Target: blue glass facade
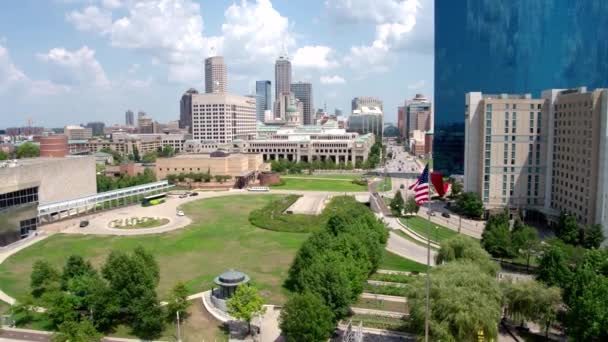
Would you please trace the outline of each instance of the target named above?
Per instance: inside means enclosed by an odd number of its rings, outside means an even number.
[[[271,100],[271,81],[267,80],[262,80],[260,81],[256,81],[256,117],[258,121],[264,121],[264,110],[271,110],[272,103]]]
[[[608,86],[608,0],[571,1],[567,0],[435,0],[435,89],[434,93],[435,109],[434,168],[446,174],[462,174],[464,159],[464,101],[466,92],[479,91],[486,93],[529,93],[539,97],[542,90],[553,88],[566,88],[586,86],[590,89]]]

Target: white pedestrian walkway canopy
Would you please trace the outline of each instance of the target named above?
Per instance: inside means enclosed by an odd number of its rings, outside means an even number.
[[[161,193],[174,186],[165,180],[126,188],[118,189],[70,200],[41,204],[38,207],[38,217],[40,223],[46,223],[55,221],[69,217],[101,210],[109,209],[136,203],[141,201],[146,195]]]

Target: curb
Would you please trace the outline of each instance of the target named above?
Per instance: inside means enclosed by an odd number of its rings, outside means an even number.
[[[426,245],[428,242],[427,238],[424,237],[418,233],[412,230],[404,224],[404,223],[400,221],[402,220],[396,219],[397,223],[402,227],[401,231],[403,231],[412,238]],[[440,249],[440,245],[432,240],[430,244],[432,248]]]

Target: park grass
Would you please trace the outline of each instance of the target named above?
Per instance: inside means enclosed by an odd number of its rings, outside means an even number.
[[[383,177],[382,180],[374,184],[374,191],[377,192],[382,192],[391,191],[392,189],[392,182],[391,177]]]
[[[302,173],[300,174],[291,174],[281,175],[281,179],[288,178],[321,178],[330,179],[343,180],[347,180],[351,181],[355,179],[360,179],[364,174],[312,174]]]
[[[282,184],[273,186],[270,188],[280,190],[299,190],[322,191],[347,192],[362,192],[367,191],[367,185],[360,185],[352,183],[352,180],[338,179],[312,179],[296,178],[282,177]]]
[[[404,224],[413,231],[425,238],[427,238],[430,231],[430,239],[435,242],[440,243],[453,237],[459,234],[455,231],[417,216],[412,216],[399,219]]]
[[[416,262],[412,260],[404,258],[388,251],[384,250],[382,259],[378,268],[381,269],[398,271],[417,272],[421,273],[426,272],[427,266]]]
[[[395,296],[406,297],[408,292],[409,288],[408,286],[402,286],[382,285],[367,283],[365,283],[363,289],[364,292],[376,294]]]
[[[408,313],[408,308],[406,303],[377,299],[361,298],[355,303],[350,307],[361,308],[398,312],[404,313],[404,314]]]
[[[401,274],[379,273],[374,273],[368,278],[371,280],[399,283],[409,283],[416,279],[416,276]]]
[[[160,268],[160,282],[157,290],[161,299],[166,299],[171,288],[179,281],[185,282],[191,294],[210,289],[213,285],[213,278],[228,269],[234,268],[244,272],[251,276],[253,285],[259,288],[266,303],[279,304],[284,303],[287,291],[282,286],[295,254],[308,235],[304,234],[277,232],[257,228],[249,223],[248,216],[251,211],[261,207],[282,196],[266,194],[218,197],[191,202],[183,205],[183,210],[193,220],[193,224],[185,228],[161,234],[141,236],[101,236],[73,234],[56,234],[29,247],[13,255],[0,266],[0,282],[3,291],[14,297],[23,298],[29,291],[29,279],[33,262],[40,259],[46,260],[58,268],[62,267],[68,256],[74,254],[82,255],[99,268],[111,250],[129,251],[140,245],[149,250],[154,254]]]
[[[409,235],[403,231],[399,229],[395,229],[391,231],[395,232],[394,233],[418,245],[426,248],[428,243],[422,242],[413,238]],[[438,250],[438,249],[432,246],[431,245],[431,250]]]
[[[326,224],[331,214],[342,207],[344,202],[347,198],[343,196],[335,196],[324,209],[321,214],[317,215],[293,214],[284,214],[285,211],[302,196],[296,195],[288,195],[288,196],[277,199],[269,203],[262,208],[251,211],[249,218],[250,223],[259,228],[285,232],[304,233],[316,232],[322,229]]]

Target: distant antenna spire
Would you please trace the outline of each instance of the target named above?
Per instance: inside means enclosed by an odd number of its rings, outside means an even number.
[[[210,49],[211,49],[210,56],[212,57],[216,55],[215,46],[216,45],[212,45]]]
[[[288,56],[288,54],[286,44],[286,38],[284,38],[282,42],[282,55],[286,57]]]

